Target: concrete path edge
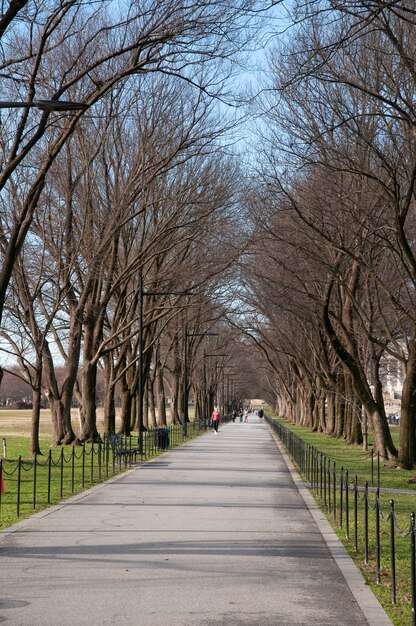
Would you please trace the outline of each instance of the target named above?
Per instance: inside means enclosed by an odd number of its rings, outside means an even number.
[[[325,541],[332,556],[339,568],[348,585],[350,590],[368,622],[369,626],[392,626],[392,622],[374,594],[366,583],[363,576],[332,528],[324,514],[320,509],[299,474],[282,444],[273,436],[274,432],[270,431],[297,488]]]

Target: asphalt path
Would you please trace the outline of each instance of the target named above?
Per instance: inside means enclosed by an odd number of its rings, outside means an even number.
[[[221,426],[218,435],[210,432],[175,450],[14,526],[0,535],[0,623],[16,626],[74,625],[213,626],[273,626],[280,625],[355,626],[390,623],[387,618],[380,620],[381,610],[376,600],[376,616],[372,622],[371,609],[364,614],[331,552],[316,522],[294,482],[284,459],[267,427],[252,416],[248,424],[235,423]]]

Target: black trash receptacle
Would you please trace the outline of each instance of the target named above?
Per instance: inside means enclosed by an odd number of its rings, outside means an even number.
[[[164,449],[162,450],[169,448],[169,435],[170,433],[169,428],[156,428],[155,430],[154,428],[155,442],[155,447],[159,449]]]

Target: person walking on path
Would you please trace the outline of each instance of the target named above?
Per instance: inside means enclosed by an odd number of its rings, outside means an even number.
[[[217,407],[215,407],[213,412],[212,413],[211,418],[211,422],[214,429],[215,434],[218,434],[218,429],[221,418],[220,412],[219,412]]]

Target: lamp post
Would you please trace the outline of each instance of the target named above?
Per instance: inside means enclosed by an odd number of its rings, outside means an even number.
[[[186,323],[185,327],[184,338],[184,370],[183,393],[183,407],[182,428],[183,436],[187,436],[187,422],[189,421],[188,414],[189,389],[188,388],[188,338],[193,337],[218,336],[218,333],[209,332],[193,333],[188,332],[188,327]]]
[[[220,365],[216,365],[216,369],[220,369],[222,372],[222,383],[221,396],[222,406],[221,408],[221,403],[217,403],[220,405],[220,410],[222,407],[222,411],[220,411],[224,416],[225,414],[224,391],[224,368],[227,366],[224,364]],[[210,354],[206,356],[224,357],[228,357],[228,354],[220,354],[216,353],[218,354]]]
[[[231,411],[235,410],[236,396],[236,392],[238,379],[231,378],[230,376],[227,376],[227,392],[228,396],[231,406]]]
[[[138,442],[140,455],[142,458],[143,446],[143,441],[142,434],[146,429],[144,425],[143,414],[144,390],[143,354],[143,304],[145,296],[164,296],[168,295],[185,296],[193,295],[191,291],[145,291],[144,289],[142,276],[140,276],[139,291],[139,370],[138,393],[139,397],[138,416]]]
[[[76,102],[59,100],[51,99],[53,100],[47,100],[37,99],[29,102],[7,101],[0,101],[0,109],[11,108],[23,108],[27,109],[32,108],[36,108],[40,110],[48,112],[57,111],[69,111],[86,110],[89,105],[85,103]]]
[[[207,408],[209,403],[207,401],[207,393],[205,388],[204,391],[204,400],[203,404],[204,422],[204,430],[207,430]],[[229,356],[226,354],[211,354],[207,352],[206,353],[204,349],[204,360],[203,371],[204,385],[205,387],[206,373],[205,360],[207,357],[214,356]]]

